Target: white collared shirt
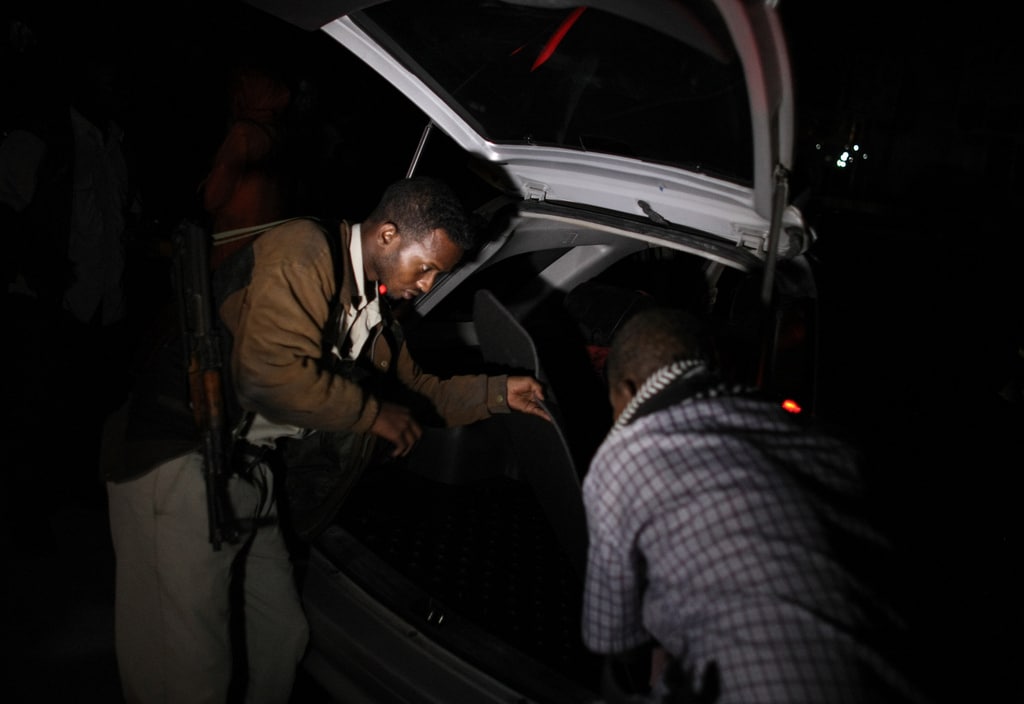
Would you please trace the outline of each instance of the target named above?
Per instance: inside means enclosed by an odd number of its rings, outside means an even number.
[[[358,223],[353,225],[349,250],[354,273],[361,284],[357,286],[360,296],[352,302],[352,306],[343,309],[339,325],[338,342],[332,351],[341,358],[352,360],[356,359],[370,338],[370,333],[382,320],[379,301],[380,294],[374,289],[376,283],[367,281],[364,272],[361,239],[361,227]]]

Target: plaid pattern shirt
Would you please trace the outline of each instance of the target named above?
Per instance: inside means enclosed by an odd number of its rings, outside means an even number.
[[[712,665],[718,672],[719,702],[867,702],[914,701],[919,698],[894,662],[901,625],[873,582],[892,558],[887,541],[863,519],[862,490],[854,454],[838,440],[809,430],[772,401],[718,389],[669,404],[612,430],[596,454],[582,486],[590,538],[581,632],[586,645],[597,653],[619,653],[654,640],[674,656],[697,683]]]

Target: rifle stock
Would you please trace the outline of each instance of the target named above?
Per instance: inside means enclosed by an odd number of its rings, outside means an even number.
[[[223,542],[236,543],[239,539],[239,530],[227,497],[228,458],[222,371],[223,359],[220,337],[213,321],[214,309],[210,285],[209,249],[210,239],[205,229],[196,222],[185,220],[178,227],[174,235],[177,288],[181,326],[185,342],[186,366],[188,372],[189,401],[202,442],[204,479],[206,488],[209,525],[209,538],[214,550],[219,550]]]

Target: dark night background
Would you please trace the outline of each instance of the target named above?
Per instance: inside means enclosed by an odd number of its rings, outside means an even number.
[[[881,2],[841,3],[783,0],[780,11],[790,44],[797,99],[796,157],[791,188],[816,232],[821,296],[822,417],[860,438],[871,463],[872,480],[915,575],[907,584],[922,638],[936,651],[928,670],[939,680],[950,678],[950,701],[1024,701],[1019,681],[1024,584],[1022,516],[1016,485],[1024,465],[1024,402],[1020,397],[1024,362],[1024,251],[1020,207],[1024,183],[1024,50],[1008,11],[994,4],[897,6]],[[318,87],[321,108],[338,130],[336,168],[322,173],[326,188],[337,195],[336,214],[359,219],[385,184],[403,175],[419,135],[416,113],[323,35],[290,29],[237,2],[190,0],[172,5],[80,3],[58,13],[51,3],[15,3],[6,14],[24,17],[54,57],[55,76],[89,52],[108,54],[120,68],[125,100],[122,116],[146,211],[139,238],[158,237],[194,204],[194,194],[226,126],[226,68],[244,54],[278,64],[294,79],[305,77]],[[139,254],[130,280],[136,288],[135,315],[145,318],[147,302],[161,294],[158,265]],[[70,562],[45,576],[54,582],[79,579],[79,570],[105,574],[107,555],[91,566]],[[113,667],[109,650],[94,655],[85,678],[96,684]],[[71,621],[71,628],[109,630],[103,609]],[[61,584],[47,583],[32,595],[62,599]],[[835,166],[843,150],[856,144],[861,148],[848,167]],[[100,587],[81,587],[102,603],[112,598]]]

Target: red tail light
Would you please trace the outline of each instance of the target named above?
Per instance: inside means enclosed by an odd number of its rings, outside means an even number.
[[[783,409],[789,412],[794,414],[798,414],[802,412],[801,406],[795,401],[791,399],[786,399],[781,404]]]

